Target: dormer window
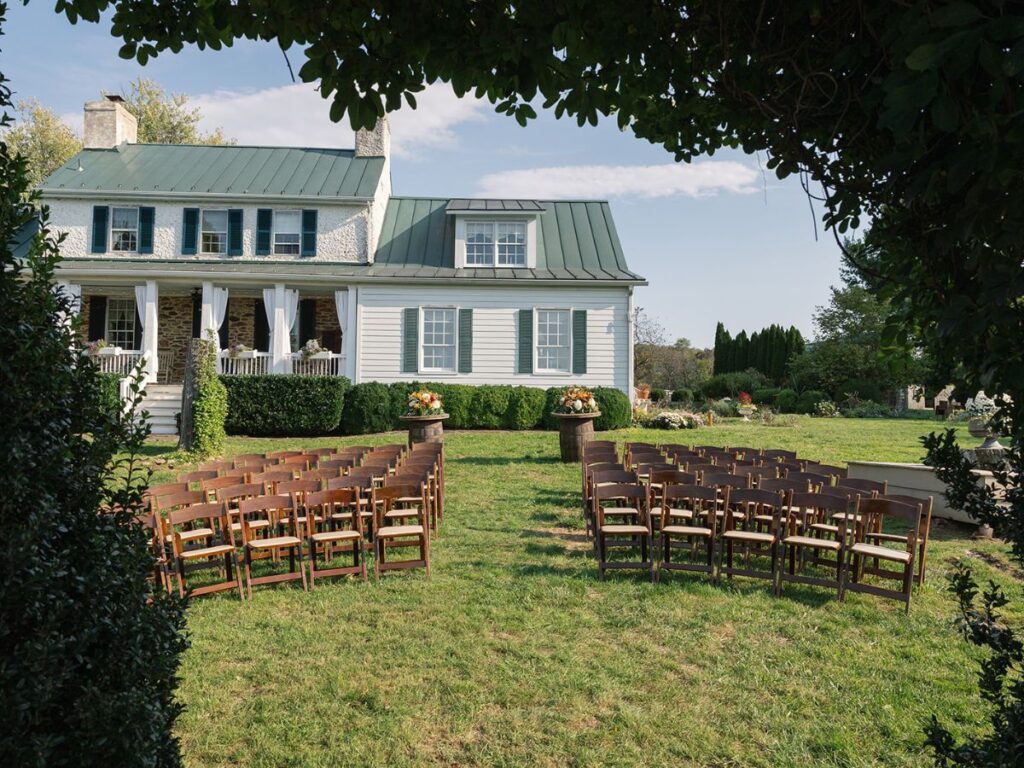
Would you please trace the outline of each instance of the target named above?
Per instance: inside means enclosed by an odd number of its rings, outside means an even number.
[[[466,266],[500,266],[523,267],[527,266],[527,225],[525,221],[467,221],[465,246],[466,250]]]
[[[448,204],[446,213],[455,219],[455,243],[454,264],[455,268],[535,268],[537,260],[537,235],[538,217],[544,210],[540,204],[532,201],[479,201],[453,200]]]

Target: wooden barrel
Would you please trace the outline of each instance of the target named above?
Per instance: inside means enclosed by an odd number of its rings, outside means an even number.
[[[416,417],[402,417],[408,425],[408,442],[409,446],[419,443],[443,443],[443,421],[449,416],[446,414],[438,416]]]
[[[559,423],[559,437],[561,460],[565,463],[576,463],[581,460],[586,443],[594,439],[594,420],[601,414],[595,413],[587,414],[554,414]]]

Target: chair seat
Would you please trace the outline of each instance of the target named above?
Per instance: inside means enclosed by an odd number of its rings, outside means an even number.
[[[675,508],[668,508],[668,513],[670,518],[689,519],[693,519],[693,511],[689,509]],[[664,508],[662,507],[654,507],[651,511],[651,516],[655,518],[659,518],[662,516]]]
[[[839,526],[825,523],[816,523],[809,526],[811,530],[838,534]]]
[[[326,531],[313,534],[312,539],[316,542],[336,541],[340,540],[359,539],[361,534],[355,530],[338,530],[334,531]]]
[[[770,543],[774,541],[776,537],[772,534],[752,531],[735,530],[727,531],[722,534],[723,538],[744,541]]]
[[[662,528],[662,533],[689,536],[697,536],[710,537],[712,533],[711,529],[703,527],[679,525],[670,525]]]
[[[332,520],[339,521],[347,521],[353,518],[354,513],[350,511],[351,512],[346,512],[332,513],[330,516]]]
[[[291,518],[287,517],[284,517],[279,520],[280,525],[286,525],[290,526],[291,522]],[[307,516],[303,515],[296,518],[298,524],[303,525],[307,523]],[[316,515],[313,517],[314,523],[323,523],[323,517]]]
[[[857,555],[877,558],[906,564],[910,562],[911,558],[911,554],[907,552],[880,546],[862,543],[856,543],[851,549],[853,553]]]
[[[833,551],[839,551],[840,547],[840,542],[830,539],[822,539],[813,537],[796,535],[787,537],[782,541],[788,545],[832,550]]]
[[[601,532],[607,534],[636,535],[645,535],[649,532],[647,527],[642,525],[624,524],[606,525],[601,526]]]
[[[247,546],[251,549],[266,549],[284,547],[301,546],[301,540],[293,536],[280,536],[261,539],[256,539],[248,542]]]
[[[209,528],[195,528],[197,529],[179,531],[178,533],[180,540],[186,542],[209,537],[214,535],[214,531]],[[166,539],[169,543],[174,541],[174,532],[166,535]]]
[[[419,509],[394,509],[385,513],[384,517],[386,520],[408,518],[417,516],[421,513]]]
[[[183,559],[187,559],[202,558],[228,554],[234,551],[234,546],[224,544],[201,548],[183,551],[180,556]]]
[[[247,522],[247,524],[249,529],[263,529],[271,527],[270,521],[263,519],[258,519]],[[232,531],[241,531],[241,522],[232,522],[230,525]]]
[[[901,542],[905,543],[908,541],[909,537],[905,535],[882,533],[867,533],[866,538],[877,541],[882,541]]]
[[[613,515],[614,516],[635,515],[639,514],[638,510],[633,507],[606,507],[602,509],[605,516]]]
[[[376,533],[376,538],[388,538],[404,536],[421,535],[425,532],[423,526],[417,525],[399,525],[397,526],[386,526],[379,529]]]
[[[859,522],[862,516],[849,513],[840,512],[832,515],[832,520],[838,520],[855,521]]]

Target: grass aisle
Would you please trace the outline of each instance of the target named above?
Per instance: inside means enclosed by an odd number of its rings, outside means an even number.
[[[930,765],[920,748],[923,725],[933,713],[968,730],[982,724],[983,711],[974,683],[975,657],[952,629],[954,603],[944,589],[948,561],[968,550],[996,558],[992,565],[974,557],[981,576],[1002,582],[1019,606],[1021,585],[1005,574],[1000,546],[961,539],[964,529],[943,527],[934,532],[928,581],[905,618],[898,604],[854,594],[843,607],[822,591],[792,586],[782,599],[773,599],[764,584],[738,580],[735,586],[715,587],[698,577],[678,575],[657,586],[621,573],[600,584],[578,513],[578,467],[557,462],[557,436],[551,433],[449,433],[447,511],[441,537],[433,542],[433,580],[419,574],[389,574],[379,583],[323,582],[309,595],[293,587],[259,588],[248,605],[223,595],[194,600],[188,619],[193,645],[184,660],[180,693],[186,709],[178,727],[188,766],[403,766],[436,765],[524,766],[693,765],[814,766]],[[681,440],[790,447],[831,462],[857,458],[913,460],[920,454],[915,437],[928,431],[928,423],[807,419],[788,429],[735,423],[677,437]],[[394,442],[400,435],[365,438],[285,440],[230,439],[229,454],[327,444]],[[615,436],[668,440],[671,435],[630,431]],[[154,442],[153,454],[169,454],[170,446]]]

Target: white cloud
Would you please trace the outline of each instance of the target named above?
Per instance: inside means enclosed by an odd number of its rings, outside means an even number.
[[[482,197],[561,199],[631,197],[651,198],[674,196],[700,197],[722,193],[745,194],[757,191],[758,170],[738,162],[709,160],[687,164],[629,165],[587,165],[538,168],[504,171],[486,175],[480,179],[478,192]]]
[[[208,131],[221,127],[226,135],[234,138],[241,144],[255,144],[352,148],[354,139],[346,118],[336,125],[329,120],[329,101],[323,99],[313,86],[304,83],[249,92],[221,91],[194,96],[190,102],[202,111],[201,129]],[[415,111],[407,106],[387,116],[391,124],[393,153],[400,157],[414,157],[424,149],[451,146],[456,140],[456,127],[462,123],[486,119],[486,103],[470,99],[459,99],[445,84],[435,84],[416,95],[417,107]]]

